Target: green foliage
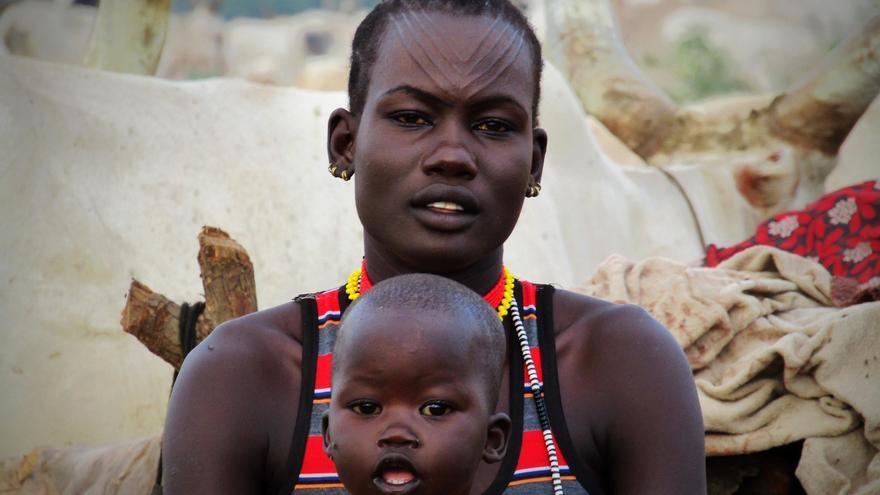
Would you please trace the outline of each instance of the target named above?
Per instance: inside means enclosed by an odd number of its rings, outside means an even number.
[[[711,96],[727,93],[750,90],[749,86],[735,75],[729,65],[728,59],[722,50],[713,45],[709,39],[704,29],[695,28],[687,32],[680,39],[672,54],[668,69],[675,74],[680,83],[670,90],[672,98],[679,102],[686,102],[704,99]]]

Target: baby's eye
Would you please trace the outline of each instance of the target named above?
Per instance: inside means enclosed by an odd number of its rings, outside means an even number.
[[[381,406],[377,403],[366,401],[362,401],[354,404],[349,407],[354,412],[359,415],[378,415],[381,411]]]
[[[398,123],[405,126],[430,126],[431,122],[422,115],[416,112],[399,112],[392,115],[391,118]]]
[[[496,119],[486,119],[475,124],[474,129],[478,131],[496,134],[500,134],[508,132],[512,130],[512,126],[502,120]]]
[[[453,410],[452,406],[444,402],[438,401],[434,401],[424,404],[420,409],[420,413],[425,416],[431,416],[433,417],[446,415],[452,412]]]

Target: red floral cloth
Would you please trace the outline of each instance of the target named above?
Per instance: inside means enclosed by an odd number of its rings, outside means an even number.
[[[781,213],[760,224],[755,235],[749,239],[733,246],[721,248],[713,244],[709,245],[703,262],[704,266],[714,266],[737,253],[755,245],[770,245],[809,258],[823,265],[835,278],[834,289],[841,293],[833,299],[843,304],[850,304],[866,300],[877,300],[880,295],[880,181],[872,180],[838,190],[823,196],[803,209]]]

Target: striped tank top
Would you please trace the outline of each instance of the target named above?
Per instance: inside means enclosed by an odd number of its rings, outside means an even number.
[[[305,495],[343,495],[347,493],[340,481],[333,463],[324,453],[321,431],[321,416],[330,407],[332,350],[342,315],[349,303],[344,287],[296,298],[303,310],[303,347],[302,384],[298,418],[288,465],[292,469],[293,493]],[[527,375],[514,333],[510,330],[508,337],[510,380],[510,416],[513,422],[513,428],[506,456],[495,479],[485,495],[540,495],[553,493],[549,461]],[[571,467],[563,452],[574,452],[563,417],[556,376],[555,347],[552,323],[552,287],[517,280],[514,292],[528,337],[532,355],[545,394],[561,470],[564,492],[568,495],[588,494],[578,479],[583,470],[579,469],[580,463]]]

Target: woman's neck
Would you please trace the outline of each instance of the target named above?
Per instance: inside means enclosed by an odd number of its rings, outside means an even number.
[[[371,242],[365,242],[365,260],[370,280],[374,284],[391,277],[408,273],[425,272],[443,276],[456,281],[470,288],[481,295],[489,291],[497,282],[502,270],[503,256],[503,247],[499,247],[496,251],[464,268],[447,270],[421,266],[414,266],[383,250],[371,248]]]

